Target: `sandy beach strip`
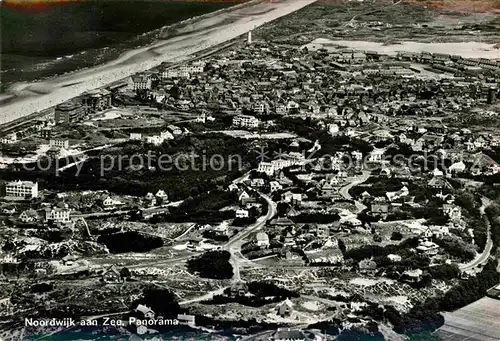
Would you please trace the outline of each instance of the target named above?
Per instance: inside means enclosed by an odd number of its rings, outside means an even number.
[[[170,39],[162,40],[150,46],[132,50],[124,54],[120,58],[100,66],[75,72],[42,82],[26,84],[17,84],[17,89],[23,93],[32,93],[32,96],[20,97],[0,106],[0,124],[4,124],[24,117],[30,114],[44,110],[78,96],[87,91],[108,85],[136,73],[148,70],[165,62],[180,62],[187,59],[193,54],[229,41],[241,35],[266,23],[294,12],[316,1],[317,0],[267,0],[258,1],[254,4],[245,6],[237,6],[232,10],[227,10],[212,16],[208,16],[180,29],[180,34]]]

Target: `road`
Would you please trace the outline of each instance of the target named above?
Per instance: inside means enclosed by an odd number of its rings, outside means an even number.
[[[480,265],[484,265],[488,260],[493,246],[493,242],[491,237],[490,228],[490,223],[488,219],[486,220],[487,228],[487,241],[484,249],[482,253],[477,255],[473,260],[468,263],[459,265],[459,269],[463,272],[470,271],[476,269]],[[481,197],[482,203],[480,211],[483,216],[485,215],[485,208],[491,204],[491,200],[485,197]]]
[[[345,186],[341,188],[339,192],[342,197],[348,200],[353,200],[352,196],[349,194],[349,190],[353,187],[358,185],[366,181],[369,177],[371,172],[364,170],[361,175],[359,175],[355,176],[351,182]]]

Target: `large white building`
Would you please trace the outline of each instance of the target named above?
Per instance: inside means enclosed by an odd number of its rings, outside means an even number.
[[[233,118],[233,124],[234,126],[252,128],[256,128],[258,127],[260,122],[259,121],[256,117],[247,115],[238,115]]]
[[[275,170],[275,169],[274,165],[270,162],[260,162],[257,170],[258,172],[268,174],[266,175],[271,176],[274,174]]]
[[[188,65],[184,65],[180,67],[180,71],[183,72],[190,73],[188,74],[200,73],[204,72],[205,67],[206,63],[202,61],[197,61]]]
[[[134,75],[130,77],[133,89],[136,90],[147,90],[151,89],[152,83],[152,82],[151,78],[146,75]]]
[[[45,211],[45,221],[50,221],[62,223],[66,223],[70,222],[70,210],[67,208],[60,208],[56,207],[51,209],[47,208]]]
[[[62,148],[67,149],[69,148],[69,140],[65,139],[51,139],[49,142],[49,146],[52,147]]]
[[[20,181],[16,181],[10,182],[6,184],[6,196],[12,197],[25,198],[34,198],[38,197],[38,183],[29,181]]]
[[[11,133],[1,138],[0,139],[0,143],[5,144],[11,144],[17,142],[17,134],[15,133]]]

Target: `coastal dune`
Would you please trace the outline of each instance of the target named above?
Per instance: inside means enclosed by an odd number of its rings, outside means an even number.
[[[249,4],[209,15],[199,20],[195,20],[186,27],[178,31],[175,37],[159,41],[152,45],[127,52],[117,59],[100,66],[56,77],[43,82],[19,84],[16,85],[17,98],[12,99],[0,107],[0,124],[4,124],[37,112],[44,110],[73,98],[87,91],[104,86],[139,72],[145,71],[166,62],[175,63],[188,59],[193,54],[226,42],[235,38],[266,23],[296,11],[316,1],[317,0],[264,0]]]

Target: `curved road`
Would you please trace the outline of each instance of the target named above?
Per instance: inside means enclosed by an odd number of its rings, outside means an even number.
[[[477,255],[473,260],[468,263],[464,264],[459,264],[459,269],[463,272],[474,270],[476,268],[480,265],[484,265],[488,261],[493,245],[490,229],[490,224],[489,219],[486,220],[487,228],[487,241],[484,249],[482,253]],[[485,215],[485,208],[491,204],[491,200],[483,196],[481,199],[482,201],[482,206],[480,207],[480,211],[483,216]]]

